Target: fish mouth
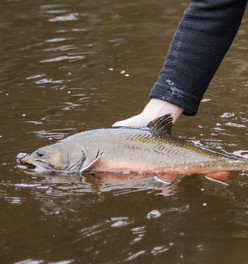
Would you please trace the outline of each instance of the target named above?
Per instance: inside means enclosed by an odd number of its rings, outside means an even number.
[[[48,164],[45,162],[41,160],[32,160],[32,161],[28,159],[22,158],[23,159],[19,159],[18,162],[19,167],[25,169],[35,171],[41,172],[48,171],[54,171],[56,170],[53,166]]]
[[[18,167],[26,169],[34,170],[38,167],[37,166],[31,163],[26,162],[22,160],[21,159],[18,163]]]

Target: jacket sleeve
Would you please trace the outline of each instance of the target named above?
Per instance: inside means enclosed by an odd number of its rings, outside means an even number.
[[[238,30],[247,4],[247,0],[191,0],[189,7],[185,11],[182,19],[175,34],[159,77],[152,89],[150,94],[150,98],[158,98],[179,106],[185,109],[184,114],[193,115],[197,113],[200,102],[209,84],[231,44]]]

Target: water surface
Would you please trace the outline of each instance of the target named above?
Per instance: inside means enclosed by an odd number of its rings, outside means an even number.
[[[28,152],[83,130],[109,126],[117,121],[139,112],[145,104],[151,87],[157,78],[174,32],[188,2],[179,0],[156,1],[98,1],[86,0],[58,1],[2,0],[1,5],[1,14],[0,117],[0,204],[1,208],[0,227],[0,248],[1,263],[176,263],[248,263],[248,172],[232,172],[227,185],[208,180],[202,175],[188,175],[169,187],[152,176],[146,177],[133,177],[129,175],[88,175],[70,177],[66,176],[30,175],[16,168],[15,158],[18,152]],[[205,95],[197,117],[182,117],[174,127],[174,134],[189,141],[218,151],[239,154],[247,149],[247,134],[248,117],[247,113],[248,69],[248,22],[246,13],[239,33]],[[126,74],[120,74],[124,69]]]

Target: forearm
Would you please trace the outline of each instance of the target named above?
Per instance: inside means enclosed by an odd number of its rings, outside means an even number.
[[[199,105],[203,95],[222,60],[230,46],[239,28],[247,2],[247,0],[214,0],[202,1],[192,0],[189,7],[185,12],[183,17],[176,32],[165,62],[159,77],[150,94],[150,98],[156,98],[161,99],[185,109],[185,113],[192,115],[196,114]]]

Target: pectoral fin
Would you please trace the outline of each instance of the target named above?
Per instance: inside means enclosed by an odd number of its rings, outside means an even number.
[[[81,173],[89,171],[93,169],[98,163],[100,159],[103,154],[103,152],[99,154],[99,150],[96,155],[96,157],[91,163],[86,166],[81,168],[79,171]]]

